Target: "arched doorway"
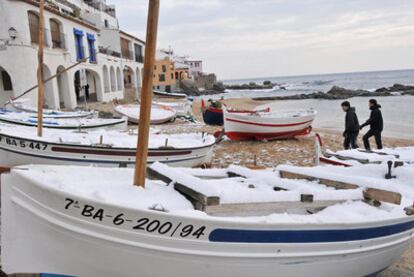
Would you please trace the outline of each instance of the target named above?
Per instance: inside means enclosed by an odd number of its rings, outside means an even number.
[[[118,91],[122,90],[122,80],[121,71],[119,67],[118,66],[116,74],[117,76],[117,87]]]
[[[71,104],[69,92],[70,94],[70,86],[69,82],[68,73],[66,72],[62,72],[66,69],[62,66],[57,67],[57,75],[58,73],[57,80],[58,88],[59,104],[60,108],[65,108],[70,107],[70,102]]]
[[[131,88],[135,86],[135,81],[134,72],[132,68],[128,66],[125,66],[123,71],[124,73],[124,87],[127,88]]]
[[[5,102],[9,100],[9,98],[13,96],[13,84],[12,79],[10,75],[4,68],[0,66],[0,97],[1,105],[3,106]]]
[[[74,83],[77,103],[80,105],[87,103],[97,102],[98,98],[98,95],[100,95],[102,90],[100,77],[98,73],[92,70],[88,69],[80,70],[75,72]]]
[[[112,90],[113,92],[116,91],[116,82],[115,71],[113,66],[111,66],[110,71],[111,88],[111,92]]]

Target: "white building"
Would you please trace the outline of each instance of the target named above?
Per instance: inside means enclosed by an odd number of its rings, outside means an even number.
[[[45,32],[44,75],[45,79],[88,57],[88,61],[66,72],[46,83],[44,96],[45,106],[52,108],[75,108],[78,104],[84,102],[85,91],[80,88],[81,80],[81,71],[86,73],[86,78],[88,86],[87,101],[109,101],[115,98],[124,98],[124,86],[135,88],[137,92],[141,86],[141,74],[143,65],[144,41],[120,31],[114,6],[107,5],[105,0],[47,0],[45,10]],[[37,84],[37,50],[39,25],[38,6],[38,0],[0,0],[0,106],[10,97],[17,96],[31,87]],[[24,96],[35,104],[37,100],[37,89]]]

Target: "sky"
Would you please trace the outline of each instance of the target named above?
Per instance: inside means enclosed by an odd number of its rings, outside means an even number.
[[[158,48],[172,47],[176,54],[188,55],[203,60],[205,72],[215,72],[220,80],[246,78],[348,72],[402,69],[414,68],[414,0],[234,0],[161,0],[161,8],[158,41]],[[117,7],[117,13],[122,29],[145,40],[145,34],[148,0],[106,0]]]

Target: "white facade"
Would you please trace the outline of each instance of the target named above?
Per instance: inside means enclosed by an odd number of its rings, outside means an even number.
[[[46,2],[45,20],[44,78],[47,78],[78,62],[78,59],[92,57],[85,62],[53,79],[45,84],[45,106],[56,109],[65,107],[72,109],[86,100],[102,102],[124,97],[124,70],[127,65],[133,72],[133,88],[139,88],[141,83],[142,59],[122,58],[121,53],[120,41],[121,33],[119,29],[114,7],[106,5],[103,0],[54,0]],[[38,6],[37,1],[29,0],[0,0],[0,107],[10,97],[16,97],[31,87],[37,84],[37,43],[33,41],[33,23],[38,13]],[[86,72],[87,87],[88,94],[85,100],[84,88],[80,88],[81,71]],[[37,100],[37,89],[24,96],[34,104]],[[131,43],[140,44],[143,53],[144,43],[140,40],[130,36]],[[2,80],[8,76],[11,81],[12,89]],[[1,48],[5,41],[6,47]],[[12,30],[17,30],[14,36]]]

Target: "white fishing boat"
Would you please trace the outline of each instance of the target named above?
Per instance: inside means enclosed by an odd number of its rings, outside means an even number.
[[[64,111],[48,109],[43,109],[43,117],[46,118],[67,119],[70,118],[79,118],[92,117],[96,114],[95,113],[94,111]],[[10,98],[9,103],[13,110],[20,112],[31,113],[36,117],[37,111],[38,113],[37,108],[27,105],[25,101],[19,100],[12,101]]]
[[[156,162],[150,170],[166,182],[147,180],[145,189],[131,185],[133,170],[59,166],[21,166],[2,176],[1,185],[2,221],[2,270],[9,274],[20,272],[31,273],[50,273],[73,276],[91,277],[168,276],[228,276],[259,277],[281,276],[298,277],[307,276],[330,277],[362,277],[379,272],[392,264],[407,250],[414,231],[414,218],[404,212],[404,204],[412,204],[414,189],[406,182],[412,182],[414,170],[413,166],[399,168],[399,180],[383,180],[381,165],[369,165],[370,184],[405,192],[401,205],[383,203],[379,208],[363,202],[363,189],[333,190],[314,182],[284,179],[278,176],[281,172],[308,170],[284,166],[276,172],[272,170],[260,172],[233,166],[227,169],[201,170],[173,169]],[[363,166],[359,170],[339,168],[344,179],[368,171]],[[303,193],[315,197],[312,203],[300,202]],[[329,175],[330,171],[310,168],[320,174]],[[229,173],[243,177],[227,179]],[[194,203],[204,204],[197,210]],[[275,185],[286,190],[274,190]]]
[[[42,126],[45,128],[64,129],[87,129],[110,128],[123,129],[124,131],[127,127],[127,122],[126,118],[115,118],[111,119],[95,118],[52,118],[44,117]],[[37,116],[31,113],[10,111],[8,110],[0,110],[0,122],[18,125],[23,126],[38,126],[38,121]]]
[[[167,107],[176,111],[176,115],[179,117],[187,116],[192,114],[192,107],[191,102],[186,100],[187,101],[176,101],[172,102],[162,101],[153,101],[153,105],[165,107]]]
[[[156,96],[163,98],[181,99],[187,99],[188,97],[187,95],[183,93],[179,93],[165,92],[157,90],[153,90],[153,94]]]
[[[36,137],[34,128],[14,125],[0,124],[0,167],[10,167],[25,164],[38,164],[93,165],[109,167],[132,167],[135,163],[137,136],[137,131],[100,130],[84,132],[65,130],[45,129],[42,137]],[[149,163],[159,161],[172,165],[193,167],[211,163],[212,154],[215,138],[210,135],[192,133],[194,134],[165,135],[159,134],[151,134],[149,145]]]
[[[151,109],[151,124],[161,124],[169,122],[174,121],[176,116],[176,111],[170,107],[157,105],[153,105]],[[140,104],[126,104],[124,105],[118,105],[114,106],[114,110],[118,115],[127,117],[129,122],[134,123],[139,123],[140,108]]]
[[[316,134],[315,146],[316,154],[315,160],[317,164],[323,164],[350,167],[351,166],[365,164],[379,164],[391,161],[393,164],[407,163],[411,164],[414,163],[414,147],[408,147],[386,148],[379,150],[352,149],[348,150],[333,151],[329,149],[324,149],[323,142],[319,134]]]
[[[311,132],[311,126],[317,114],[318,113],[314,110],[274,111],[267,109],[250,112],[224,109],[224,129],[227,137],[232,140],[247,140],[252,139],[261,140],[284,139],[307,135]]]

